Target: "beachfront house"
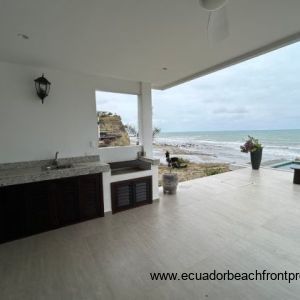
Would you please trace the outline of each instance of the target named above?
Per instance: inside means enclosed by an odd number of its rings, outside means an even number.
[[[250,272],[256,269],[263,270],[295,272],[299,270],[300,192],[298,185],[292,185],[292,173],[263,169],[255,172],[248,168],[184,183],[180,187],[177,195],[163,195],[158,186],[158,161],[152,158],[152,89],[166,89],[297,41],[300,36],[300,2],[293,0],[227,0],[191,0],[187,1],[175,0],[156,1],[112,0],[87,1],[3,0],[0,4],[0,239],[0,299],[245,299],[296,299],[299,294],[299,284],[287,286],[285,281],[218,282],[200,281],[151,280],[150,272],[208,272],[214,269],[236,272]],[[137,95],[138,101],[139,145],[99,148],[95,95],[96,90]]]

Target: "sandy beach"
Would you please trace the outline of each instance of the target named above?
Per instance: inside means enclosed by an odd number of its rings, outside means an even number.
[[[156,157],[160,159],[159,172],[159,185],[161,185],[162,178],[162,174],[170,172],[175,173],[178,175],[179,182],[186,181],[202,177],[213,175],[230,171],[229,164],[223,163],[201,162],[196,162],[199,156],[199,152],[187,150],[180,147],[169,145],[162,145],[154,144],[154,152],[156,153]],[[165,157],[165,152],[168,150],[172,157],[178,157],[183,159],[186,161],[187,167],[178,169],[176,168],[170,169],[167,164]],[[203,157],[205,161],[206,154],[204,154]]]

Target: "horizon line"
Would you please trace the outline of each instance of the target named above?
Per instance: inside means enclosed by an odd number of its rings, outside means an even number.
[[[163,131],[162,129],[161,133],[176,133],[193,132],[233,132],[233,131],[237,132],[254,131],[278,131],[295,130],[300,130],[300,128],[287,128],[283,129],[247,129],[235,130],[231,129],[227,130],[194,130],[176,131]]]

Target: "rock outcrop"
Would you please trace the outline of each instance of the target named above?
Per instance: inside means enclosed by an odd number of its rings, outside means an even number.
[[[98,112],[97,115],[98,120],[99,140],[99,147],[118,146],[125,146],[130,145],[130,141],[129,136],[123,123],[120,116],[118,115],[107,112]]]

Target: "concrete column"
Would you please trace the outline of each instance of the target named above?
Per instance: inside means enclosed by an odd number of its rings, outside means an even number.
[[[151,84],[142,82],[140,84],[140,94],[138,98],[138,111],[139,139],[140,143],[143,147],[147,157],[151,158],[153,157],[152,136],[152,103]]]

